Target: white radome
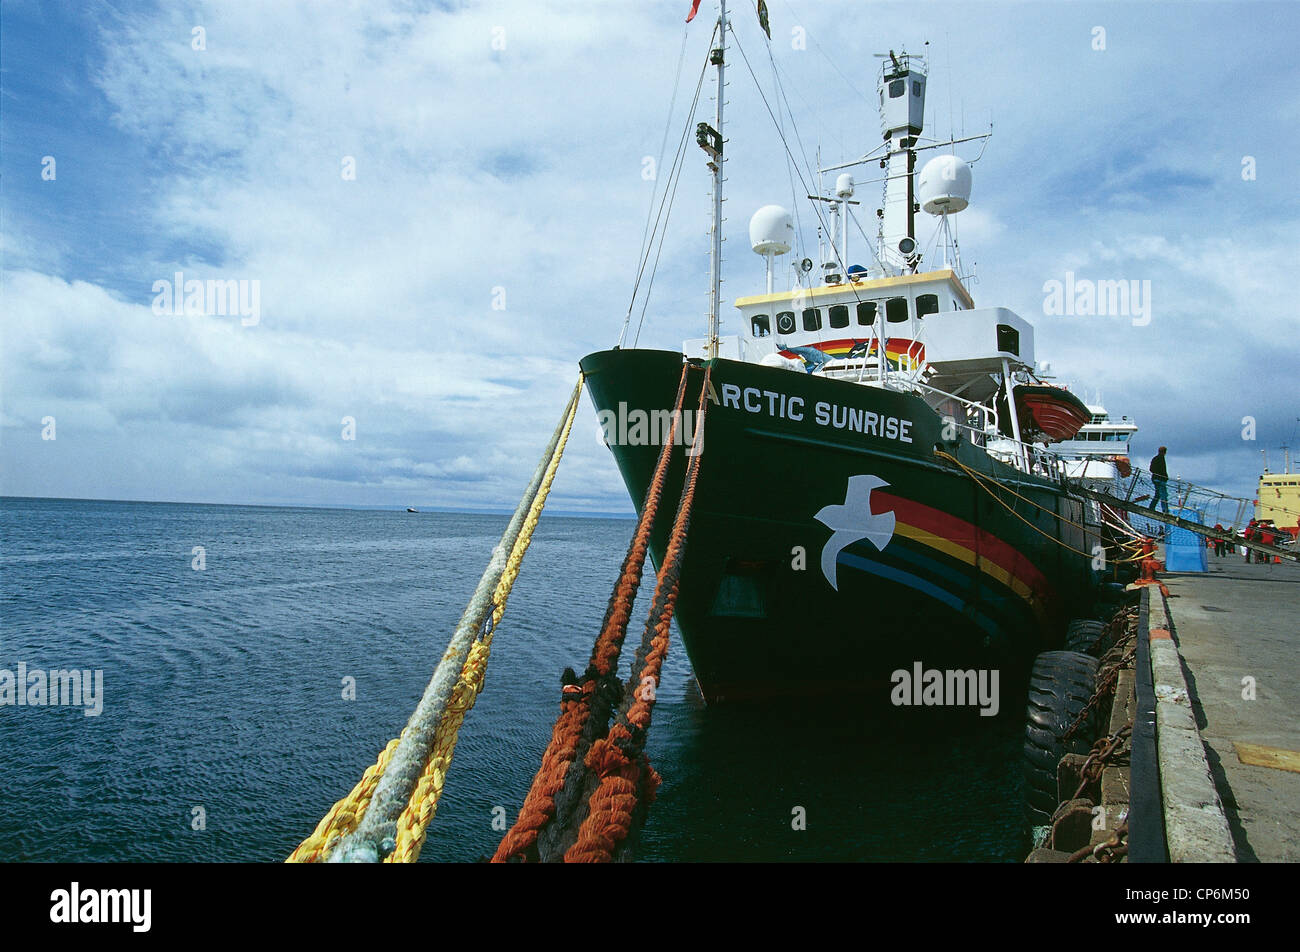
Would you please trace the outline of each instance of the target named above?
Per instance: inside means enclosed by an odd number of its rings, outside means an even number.
[[[752,250],[759,255],[781,255],[786,253],[792,248],[794,227],[790,212],[781,206],[772,204],[764,206],[757,210],[751,218],[749,225],[749,233]]]
[[[950,154],[937,156],[925,164],[921,171],[918,183],[918,198],[924,211],[933,215],[959,212],[969,205],[972,183],[971,167],[960,158]]]

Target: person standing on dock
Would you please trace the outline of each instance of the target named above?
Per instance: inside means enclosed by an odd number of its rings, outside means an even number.
[[[1154,493],[1150,509],[1155,512],[1158,505],[1163,503],[1164,513],[1169,514],[1168,492],[1167,488],[1168,480],[1168,475],[1165,455],[1168,447],[1160,446],[1157,455],[1153,457],[1149,465],[1154,487]]]
[[[1265,545],[1274,545],[1276,541],[1275,534],[1270,524],[1266,523],[1257,528],[1258,540]],[[1268,552],[1260,550],[1256,552],[1257,561],[1264,563],[1272,563],[1275,557],[1270,556]]]

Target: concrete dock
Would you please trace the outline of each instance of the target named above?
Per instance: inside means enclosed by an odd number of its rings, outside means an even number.
[[[1157,589],[1151,592],[1153,617],[1162,601],[1188,698],[1205,753],[1204,758],[1226,821],[1237,862],[1294,862],[1300,859],[1300,564],[1246,564],[1240,555],[1220,557],[1210,554],[1208,573],[1160,574],[1170,593],[1164,600]],[[1224,852],[1217,834],[1212,805],[1177,803],[1177,794],[1166,789],[1166,825],[1170,835],[1171,859],[1180,825],[1211,854]],[[1172,778],[1198,781],[1180,766]],[[1152,640],[1154,663],[1158,641]]]

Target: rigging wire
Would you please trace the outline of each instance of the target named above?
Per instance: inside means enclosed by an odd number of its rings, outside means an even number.
[[[837,63],[830,57],[826,53],[814,37],[801,22],[799,17],[791,6],[788,0],[782,0],[796,25],[802,27],[805,35],[811,40],[818,51],[844,81],[857,98],[863,100],[867,99],[846,75],[840,69]]]
[[[760,84],[738,37],[733,30],[733,38],[763,103],[778,130],[778,134],[787,153],[793,158],[788,141]],[[860,304],[865,303],[855,283],[847,277],[847,265],[838,246],[832,241],[831,251],[846,281],[846,287],[852,294],[855,303]],[[875,326],[874,336],[879,342],[879,359],[882,367],[887,359],[888,338],[885,336],[883,320]],[[814,201],[813,205],[819,222],[826,233],[831,233],[819,201]],[[802,170],[800,172],[800,182],[805,186],[806,194],[812,196],[813,190],[803,179]],[[799,137],[797,126],[791,113],[792,126],[802,149],[802,143]],[[878,263],[880,260],[868,239],[867,243]],[[788,99],[785,104],[788,110]],[[846,203],[845,208],[851,209]],[[921,347],[925,346],[922,340]],[[781,90],[783,96],[785,91]]]
[[[850,207],[847,208],[848,214],[850,219],[857,228],[863,239],[864,243],[870,251],[874,260],[875,260],[882,270],[886,267],[879,257],[871,240],[868,236]]]
[[[683,163],[686,141],[698,103],[705,75],[709,65],[707,57],[699,75],[685,125],[660,200],[653,227],[650,231],[648,241],[643,240],[642,252],[638,270],[618,346],[623,345],[637,297],[649,260],[650,249],[654,246],[656,235],[659,236],[659,251],[662,251],[663,241]],[[657,252],[642,308],[641,316],[633,346],[636,346],[657,269],[659,255]],[[717,32],[716,23],[709,45],[711,50]]]
[[[775,125],[787,154],[793,158],[793,154],[772,108],[756,76],[740,41],[733,30],[733,38],[763,103]],[[821,202],[814,202],[814,207],[818,220],[826,233],[830,233],[828,224],[820,207]],[[847,266],[842,259],[839,248],[832,245],[832,251],[840,267],[842,273],[847,273]],[[799,170],[800,183],[805,187],[806,194],[813,194],[813,190],[803,178],[803,172]],[[850,281],[848,287],[853,292],[855,301],[859,302],[863,300],[858,294],[857,290]],[[792,116],[792,123],[797,140],[799,134]]]
[[[681,47],[675,73],[674,87],[655,168],[656,174],[655,183],[647,209],[647,213],[638,260],[638,274],[620,335],[619,344],[623,344],[634,307],[637,287],[644,269],[646,257],[646,247],[649,240],[651,222],[655,213],[655,199],[659,190],[658,171],[663,166],[663,160],[675,110],[675,105],[679,90],[687,43],[689,27],[684,26]]]
[[[805,250],[802,225],[799,209],[800,204],[795,187],[793,166],[788,151],[785,157],[786,170],[791,192],[791,207],[795,222],[795,249],[798,260],[802,260],[805,256]],[[773,88],[779,90],[780,86],[776,62],[769,42],[766,47],[772,72],[773,82]],[[783,135],[784,131],[782,120],[779,130]]]

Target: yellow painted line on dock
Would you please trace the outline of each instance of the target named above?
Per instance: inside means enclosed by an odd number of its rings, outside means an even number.
[[[1241,763],[1251,765],[1266,767],[1300,773],[1300,752],[1266,746],[1234,742],[1234,747]]]

